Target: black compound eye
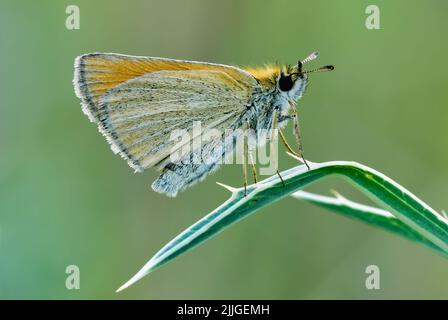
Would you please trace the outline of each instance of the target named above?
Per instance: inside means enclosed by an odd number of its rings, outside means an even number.
[[[280,90],[283,91],[287,91],[291,90],[294,84],[291,75],[286,75],[282,73],[279,79],[278,85]]]

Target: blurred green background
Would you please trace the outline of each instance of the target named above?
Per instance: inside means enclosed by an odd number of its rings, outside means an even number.
[[[293,63],[314,50],[321,51],[321,58],[312,65],[335,64],[336,71],[314,76],[300,107],[305,154],[311,161],[354,160],[373,167],[399,182],[436,209],[448,208],[448,155],[446,122],[448,118],[446,15],[448,3],[443,1],[254,1],[22,1],[2,0],[0,4],[0,220],[0,298],[123,299],[247,299],[448,298],[448,260],[419,245],[294,199],[287,199],[266,208],[152,274],[118,295],[114,290],[130,277],[164,244],[189,225],[224,201],[229,194],[214,181],[241,186],[241,167],[226,166],[202,183],[171,199],[153,192],[149,187],[156,174],[154,170],[135,175],[122,159],[114,155],[102,136],[82,112],[72,86],[73,62],[76,55],[97,51],[198,60],[245,66],[272,62]],[[334,188],[349,198],[367,203],[364,197],[343,181],[335,178],[308,189],[324,193]],[[381,273],[381,290],[365,289],[365,267],[372,264],[379,266]],[[66,5],[79,5],[81,16],[81,30],[66,30]],[[65,268],[72,264],[79,266],[81,273],[81,290],[67,290]],[[379,5],[381,30],[367,30],[365,7],[370,4]],[[296,165],[294,161],[282,153],[280,161],[282,169]]]

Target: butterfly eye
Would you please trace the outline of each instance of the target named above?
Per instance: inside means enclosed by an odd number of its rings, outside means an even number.
[[[285,92],[291,90],[294,84],[294,82],[291,75],[286,75],[282,73],[279,79],[278,84],[280,90]]]

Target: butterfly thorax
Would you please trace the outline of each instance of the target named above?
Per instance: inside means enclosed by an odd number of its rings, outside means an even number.
[[[259,85],[254,91],[245,116],[249,123],[250,128],[257,129],[271,129],[273,125],[273,119],[274,111],[277,116],[278,126],[281,128],[285,126],[289,118],[291,103],[301,98],[306,87],[307,81],[306,75],[295,80],[289,91],[282,91],[279,85],[279,80],[281,76],[292,72],[291,67],[285,67],[269,65],[262,68],[250,68],[246,69],[257,81]]]

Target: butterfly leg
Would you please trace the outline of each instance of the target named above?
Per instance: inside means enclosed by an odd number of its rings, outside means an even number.
[[[253,180],[256,185],[257,182],[257,171],[255,159],[254,154],[255,151],[256,153],[256,136],[253,132],[249,131],[247,135],[248,153],[248,161],[250,162],[252,170]],[[247,127],[250,128],[249,123],[247,123]]]
[[[248,156],[249,154],[249,161],[251,161],[252,168],[253,180],[256,185],[257,181],[257,173],[256,164],[255,164],[252,152],[249,151]]]
[[[248,135],[247,137],[248,131],[248,123],[246,122],[244,126],[243,141],[243,175],[244,183],[243,181],[244,191],[244,198],[247,194],[247,190],[248,180],[247,170],[248,154]]]
[[[280,128],[279,130],[280,136],[282,141],[284,145],[288,151],[289,152],[294,155],[298,157],[303,159],[304,162],[308,169],[309,169],[309,166],[308,166],[306,161],[300,153],[298,153],[292,149],[292,148],[288,143],[285,136],[284,135],[282,130]]]
[[[290,100],[291,108],[291,109],[293,113],[293,124],[294,134],[299,150],[299,157],[302,158],[303,162],[309,171],[310,167],[304,157],[303,147],[300,130],[299,123],[298,115],[295,107],[295,103],[291,101]]]
[[[278,129],[280,136],[280,137],[284,145],[288,151],[289,152],[294,155],[298,157],[300,157],[299,153],[298,153],[292,149],[292,148],[287,141],[286,137],[285,137],[283,132],[280,128]],[[281,119],[286,120],[290,120],[294,118],[294,116],[288,115],[286,116],[281,116]]]
[[[274,110],[273,113],[272,126],[272,130],[270,139],[271,143],[277,139],[278,131],[279,131],[278,127],[278,123],[277,110]],[[277,148],[271,148],[271,153],[270,157],[271,161],[271,166],[275,166],[277,168],[276,172],[285,188],[285,184],[283,179],[278,170],[278,159]]]
[[[288,143],[285,136],[284,135],[282,130],[280,129],[279,128],[279,133],[282,141],[287,150],[292,154],[295,155],[299,157],[299,155],[296,151],[295,152],[292,148]]]

